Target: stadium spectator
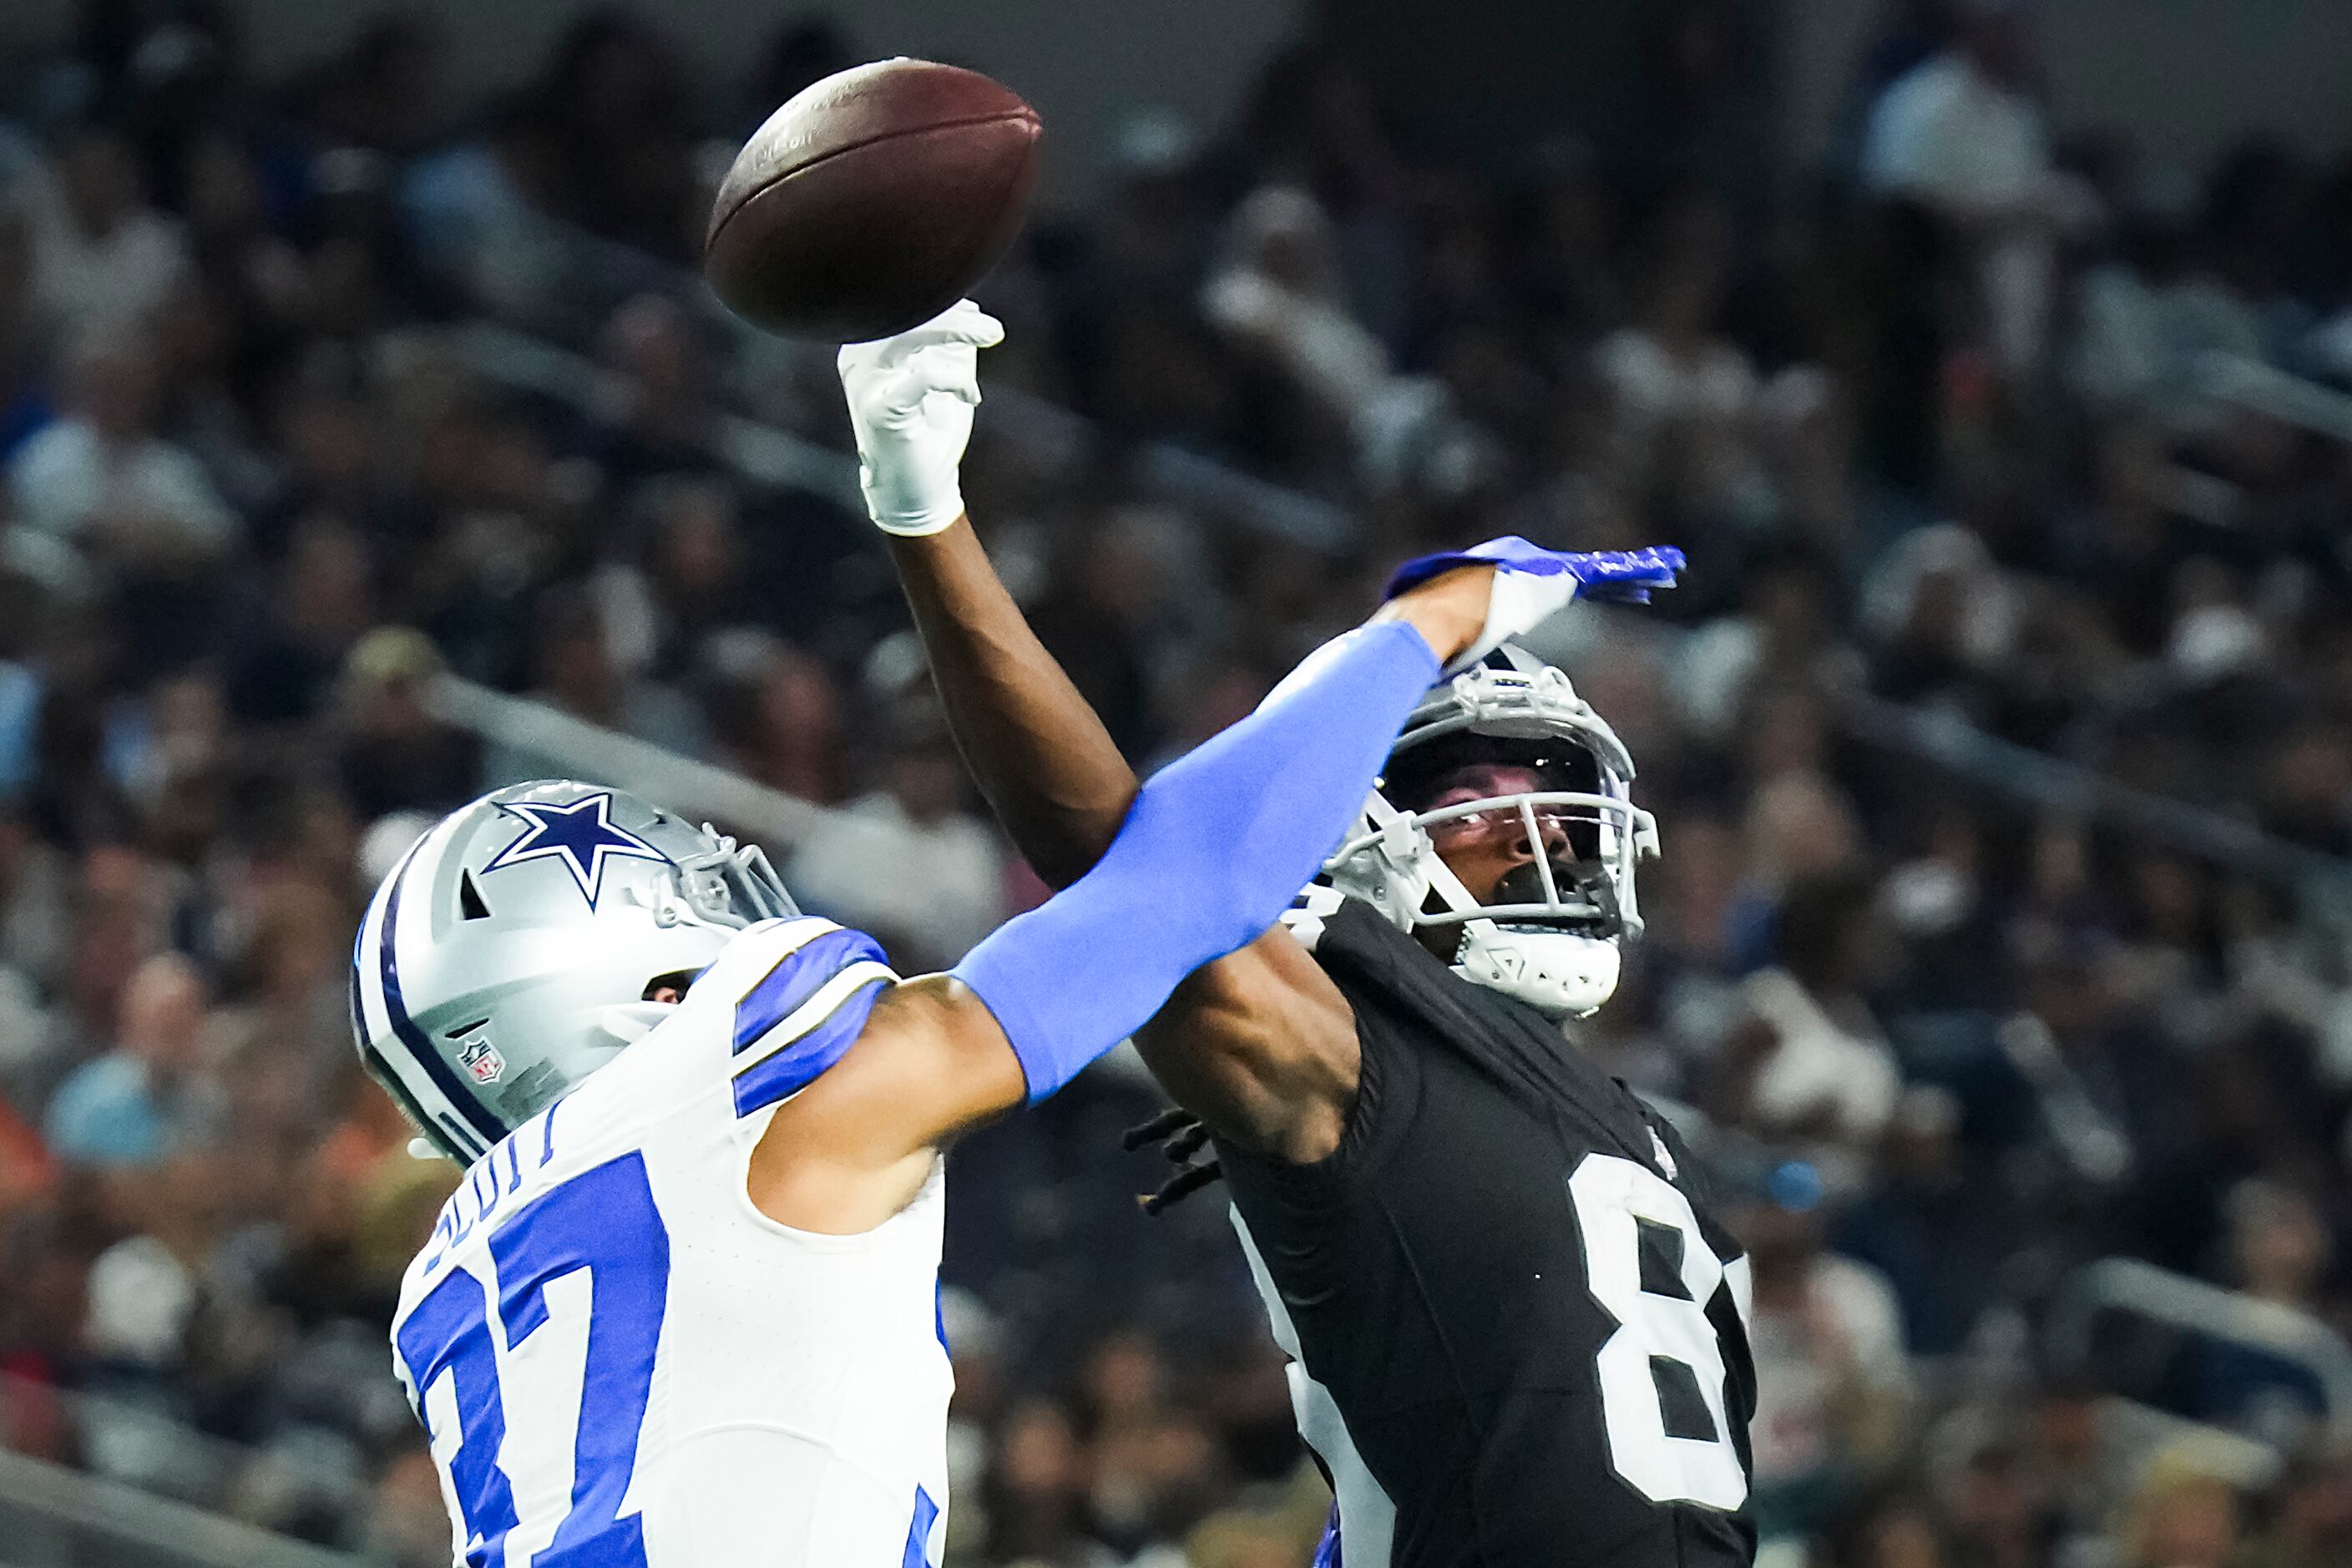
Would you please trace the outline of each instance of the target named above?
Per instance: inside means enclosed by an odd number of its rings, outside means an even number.
[[[88,1281],[89,1310],[82,1343],[92,1358],[129,1384],[158,1380],[181,1369],[200,1301],[200,1277],[218,1236],[217,1183],[202,1156],[184,1154],[152,1164],[152,1184],[142,1192],[137,1213],[140,1227],[101,1252],[91,1266]]]
[[[2020,387],[2038,370],[2047,342],[2053,280],[2055,231],[2062,212],[2045,124],[2034,98],[2030,35],[2021,14],[2023,0],[1962,0],[1963,17],[1955,42],[1888,86],[1871,114],[1862,158],[1864,182],[1878,195],[1920,202],[1952,226],[1974,260],[1987,317],[1984,348],[1994,364]]]
[[[1002,920],[1006,910],[1007,866],[995,835],[963,809],[960,762],[932,714],[918,710],[894,721],[881,788],[850,802],[799,846],[783,868],[788,884],[806,907],[877,933],[917,967],[949,965]]]
[[[616,658],[605,608],[584,586],[550,592],[539,604],[532,649],[533,696],[573,716],[629,733],[687,756],[700,756],[707,749],[707,721],[676,689],[644,679]]]
[[[1349,310],[1333,221],[1309,192],[1294,186],[1271,184],[1249,196],[1228,221],[1224,260],[1212,274],[1202,300],[1202,314],[1243,353],[1261,362],[1298,396],[1306,420],[1300,458],[1328,449],[1382,474],[1398,471],[1401,453],[1438,410],[1442,392],[1432,384],[1396,375],[1386,347]]]
[[[1947,1507],[1956,1561],[1986,1568],[2032,1568],[2047,1559],[2047,1524],[2040,1510],[2034,1479],[2020,1452],[2004,1442],[1983,1443],[1967,1455],[1949,1481]]]
[[[215,556],[233,544],[239,524],[202,468],[187,451],[157,431],[160,366],[132,330],[117,323],[79,334],[68,364],[68,389],[63,416],[22,445],[10,467],[10,486],[17,517],[27,528],[81,551],[101,572],[124,574]]]
[[[2000,1288],[2000,1263],[2013,1241],[2015,1219],[1982,1168],[1971,1166],[1959,1141],[1961,1109],[1956,1096],[1937,1086],[1907,1088],[1893,1111],[1869,1178],[1836,1218],[1832,1238],[1839,1252],[1880,1271],[1893,1287],[1904,1314],[1904,1342],[1920,1357],[1941,1357],[1959,1352]]]
[[[54,162],[54,184],[34,192],[35,292],[43,321],[59,341],[72,342],[95,332],[134,326],[140,318],[157,308],[189,265],[187,240],[180,222],[149,205],[135,150],[124,136],[105,125],[91,125],[74,133]]]
[[[448,1551],[448,1526],[437,1473],[427,1454],[412,1451],[394,1459],[377,1480],[370,1508],[364,1542],[365,1550],[397,1568],[438,1568]]]
[[[719,435],[704,355],[686,310],[673,300],[649,294],[626,301],[614,312],[600,338],[601,357],[615,377],[608,395],[592,413],[586,451],[604,467],[607,481],[623,488],[640,480],[712,470]]]
[[[823,662],[765,634],[736,630],[715,641],[709,650],[713,675],[715,722],[732,765],[746,775],[817,805],[832,805],[844,798],[843,765],[845,750],[842,693]]]
[[[2191,1461],[2182,1458],[2158,1464],[2132,1503],[2121,1535],[2120,1568],[2228,1568],[2240,1544],[2240,1503],[2234,1489],[2225,1479],[2196,1469]]]
[[[1796,881],[1784,890],[1771,917],[1774,964],[1749,975],[1741,987],[1748,1015],[1725,1045],[1717,1104],[1723,1120],[1807,1153],[1830,1185],[1843,1194],[1860,1189],[1864,1163],[1894,1110],[1900,1086],[1900,1070],[1863,995],[1873,981],[1866,935],[1874,922],[1868,883],[1853,875],[1831,872]]]
[[[464,803],[480,775],[479,747],[472,736],[434,719],[425,708],[423,687],[444,670],[443,660],[427,639],[410,629],[384,626],[368,632],[352,648],[344,662],[337,707],[339,748],[336,779],[357,816],[371,823],[396,812],[438,812]]]
[[[1896,1300],[1885,1279],[1866,1266],[1826,1251],[1817,1210],[1822,1195],[1819,1176],[1810,1166],[1790,1162],[1770,1172],[1738,1222],[1750,1251],[1754,1292],[1751,1335],[1758,1376],[1757,1412],[1752,1429],[1759,1532],[1767,1538],[1802,1538],[1822,1526],[1895,1455],[1913,1390]]]
[[[122,993],[121,1042],[114,1049],[81,1066],[59,1086],[50,1103],[47,1129],[48,1145],[65,1161],[99,1167],[155,1167],[175,1152],[202,1145],[217,1129],[223,1110],[218,1088],[202,1071],[207,1005],[203,980],[191,963],[175,954],[161,954],[142,963]]]

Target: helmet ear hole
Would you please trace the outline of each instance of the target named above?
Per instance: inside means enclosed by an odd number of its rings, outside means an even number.
[[[476,886],[470,871],[460,873],[458,900],[461,919],[467,921],[484,920],[489,918],[489,912]]]

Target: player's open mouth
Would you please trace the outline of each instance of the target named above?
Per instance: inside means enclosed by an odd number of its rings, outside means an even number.
[[[1614,899],[1605,875],[1597,865],[1570,858],[1556,858],[1549,862],[1550,881],[1548,889],[1543,868],[1531,861],[1504,873],[1484,902],[1501,930],[1532,931],[1564,931],[1579,934],[1608,935]]]

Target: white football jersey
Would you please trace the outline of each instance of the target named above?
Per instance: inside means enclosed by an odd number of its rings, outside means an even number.
[[[467,1568],[917,1568],[940,1563],[948,1499],[944,1431],[952,1381],[937,1306],[944,1175],[936,1168],[918,1199],[880,1226],[855,1237],[799,1232],[760,1215],[745,1194],[746,1162],[778,1105],[846,1052],[891,974],[869,937],[808,917],[752,926],[723,950],[675,1014],[472,1165],[404,1279],[394,1330],[394,1364],[426,1428],[454,1522],[454,1562]]]

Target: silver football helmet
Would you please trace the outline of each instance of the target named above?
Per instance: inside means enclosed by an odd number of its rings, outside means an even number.
[[[1616,734],[1575,692],[1564,672],[1507,643],[1478,666],[1433,689],[1406,721],[1359,828],[1327,863],[1327,874],[1339,890],[1368,900],[1404,930],[1451,926],[1461,932],[1452,965],[1462,976],[1559,1016],[1588,1015],[1612,995],[1620,975],[1620,942],[1643,931],[1634,882],[1637,859],[1658,853],[1656,821],[1629,799],[1634,764]],[[1535,849],[1531,861],[1506,876],[1492,902],[1476,900],[1441,858],[1432,835],[1471,818],[1517,828]],[[1434,786],[1451,772],[1483,762],[1532,769],[1541,789],[1434,805]]]
[[[799,912],[762,853],[614,789],[572,781],[542,781],[499,789],[447,816],[408,849],[375,893],[355,942],[351,993],[352,1031],[364,1065],[439,1152],[468,1163],[667,1016],[668,1005],[648,999],[664,984],[682,989],[740,929]]]

